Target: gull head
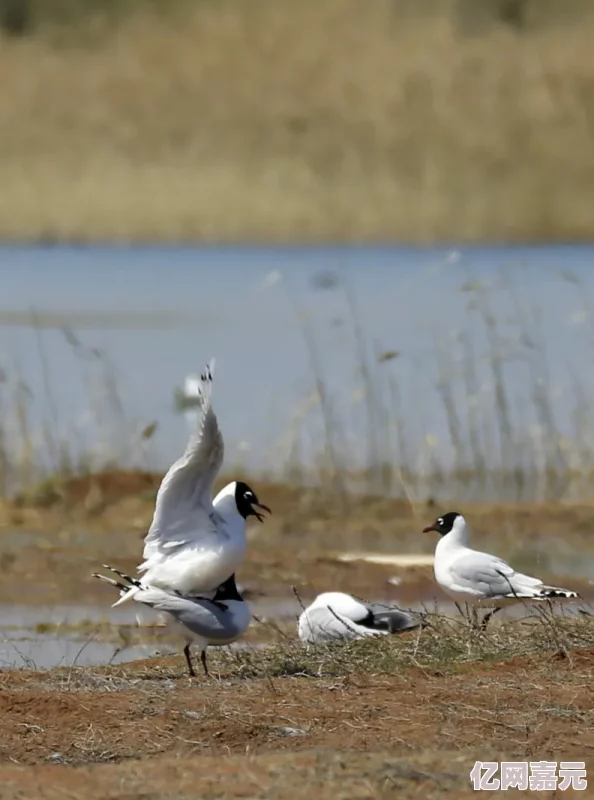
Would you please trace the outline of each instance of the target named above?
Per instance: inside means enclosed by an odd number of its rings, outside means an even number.
[[[215,595],[213,598],[214,601],[222,602],[231,600],[242,601],[243,599],[240,594],[235,581],[235,574],[232,574],[226,581],[217,588]]]
[[[270,507],[260,503],[255,493],[245,482],[237,481],[235,484],[235,501],[238,513],[246,520],[250,516],[256,517],[260,522],[264,522],[264,515],[260,512],[264,511],[271,515]]]
[[[445,514],[437,518],[435,522],[423,529],[424,533],[432,531],[436,532],[442,536],[444,536],[451,532],[455,528],[457,529],[465,527],[465,521],[463,516],[457,512],[453,511]]]

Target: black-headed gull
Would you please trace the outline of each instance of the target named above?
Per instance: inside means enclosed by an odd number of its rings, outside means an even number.
[[[495,608],[483,619],[483,624],[504,605],[522,601],[538,601],[580,597],[575,591],[546,585],[539,579],[517,572],[506,562],[495,556],[471,549],[468,545],[468,528],[465,518],[457,512],[449,512],[439,517],[432,525],[426,527],[423,532],[436,531],[441,537],[435,549],[434,572],[437,583],[456,601]]]
[[[418,627],[419,623],[415,622],[411,615],[397,608],[379,604],[364,603],[347,594],[339,592],[327,592],[317,596],[315,600],[300,615],[298,623],[298,633],[300,641],[313,644],[321,644],[339,641],[350,641],[367,637],[398,633]]]
[[[120,577],[124,582],[95,573],[93,576],[120,589],[122,593],[131,595],[135,601],[167,614],[186,641],[184,652],[190,676],[194,677],[195,673],[190,656],[190,645],[197,645],[200,649],[202,666],[207,677],[206,651],[209,646],[224,646],[236,641],[247,629],[251,620],[251,610],[238,591],[233,574],[217,590],[212,599],[186,596],[170,591],[141,584],[138,580],[107,565],[102,566]]]
[[[139,567],[141,585],[177,591],[184,595],[215,591],[238,567],[244,559],[246,550],[246,520],[250,515],[263,522],[262,510],[270,513],[270,509],[259,501],[254,491],[245,482],[235,481],[227,484],[212,501],[212,485],[223,463],[224,449],[223,439],[211,401],[214,359],[206,367],[200,378],[198,391],[201,411],[199,423],[190,438],[184,454],[171,467],[163,479],[157,494],[152,524],[144,540],[143,561]],[[127,601],[134,595],[133,591],[124,594],[114,605]]]

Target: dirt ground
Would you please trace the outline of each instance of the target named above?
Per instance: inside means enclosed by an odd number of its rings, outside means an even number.
[[[213,678],[188,679],[182,656],[137,661],[123,666],[0,671],[0,800],[50,798],[153,800],[168,798],[317,798],[323,800],[468,798],[474,795],[468,776],[476,760],[577,760],[594,766],[594,650],[588,617],[577,620],[583,631],[557,645],[559,631],[543,622],[542,643],[517,650],[525,633],[507,634],[509,643],[471,656],[472,644],[428,658],[417,649],[416,632],[391,638],[387,646],[400,658],[365,662],[331,654],[308,662],[309,652],[297,645],[297,655],[276,644],[277,661],[264,661],[264,651],[208,654]],[[340,553],[355,550],[432,554],[435,541],[419,533],[443,509],[375,498],[361,498],[346,508],[337,501],[329,510],[318,493],[259,482],[254,488],[275,513],[264,526],[251,526],[249,556],[237,579],[255,596],[290,597],[292,585],[306,598],[329,588],[405,602],[440,596],[428,567],[407,568],[339,559]],[[23,602],[32,604],[107,603],[106,588],[89,577],[104,562],[135,569],[160,476],[111,473],[42,487],[0,507],[0,603]],[[496,550],[520,559],[519,540],[552,555],[546,569],[560,579],[555,568],[556,547],[569,545],[590,551],[594,506],[465,508],[479,547],[496,525],[501,532]],[[541,798],[589,796],[588,792],[525,792]],[[593,586],[574,580],[570,583],[591,599]]]
[[[469,773],[476,760],[579,760],[594,765],[593,686],[594,648],[585,648],[562,658],[552,653],[494,663],[467,664],[432,668],[411,665],[397,674],[359,673],[319,678],[298,676],[257,679],[242,676],[239,666],[226,664],[215,678],[187,679],[181,659],[160,659],[108,668],[54,670],[48,673],[6,671],[0,675],[0,798],[89,798],[304,798],[470,798]],[[558,794],[535,792],[536,797],[589,796],[571,790]]]

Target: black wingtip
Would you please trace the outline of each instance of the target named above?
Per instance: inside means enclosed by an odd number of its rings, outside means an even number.
[[[552,589],[550,590],[545,590],[542,594],[543,597],[549,599],[561,598],[568,599],[581,599],[580,595],[577,592],[569,590]]]
[[[212,383],[213,381],[214,362],[214,358],[209,361],[200,375],[200,380],[203,382],[208,382]]]
[[[137,588],[141,588],[141,581],[125,573],[118,569],[104,563],[103,568],[106,569],[120,577],[128,583]]]

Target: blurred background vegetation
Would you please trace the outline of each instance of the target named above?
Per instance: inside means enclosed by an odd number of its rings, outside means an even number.
[[[590,239],[594,231],[594,169],[591,157],[594,114],[594,5],[586,0],[303,0],[7,0],[0,0],[0,70],[5,79],[0,99],[0,238],[33,240],[290,241],[505,241]]]

